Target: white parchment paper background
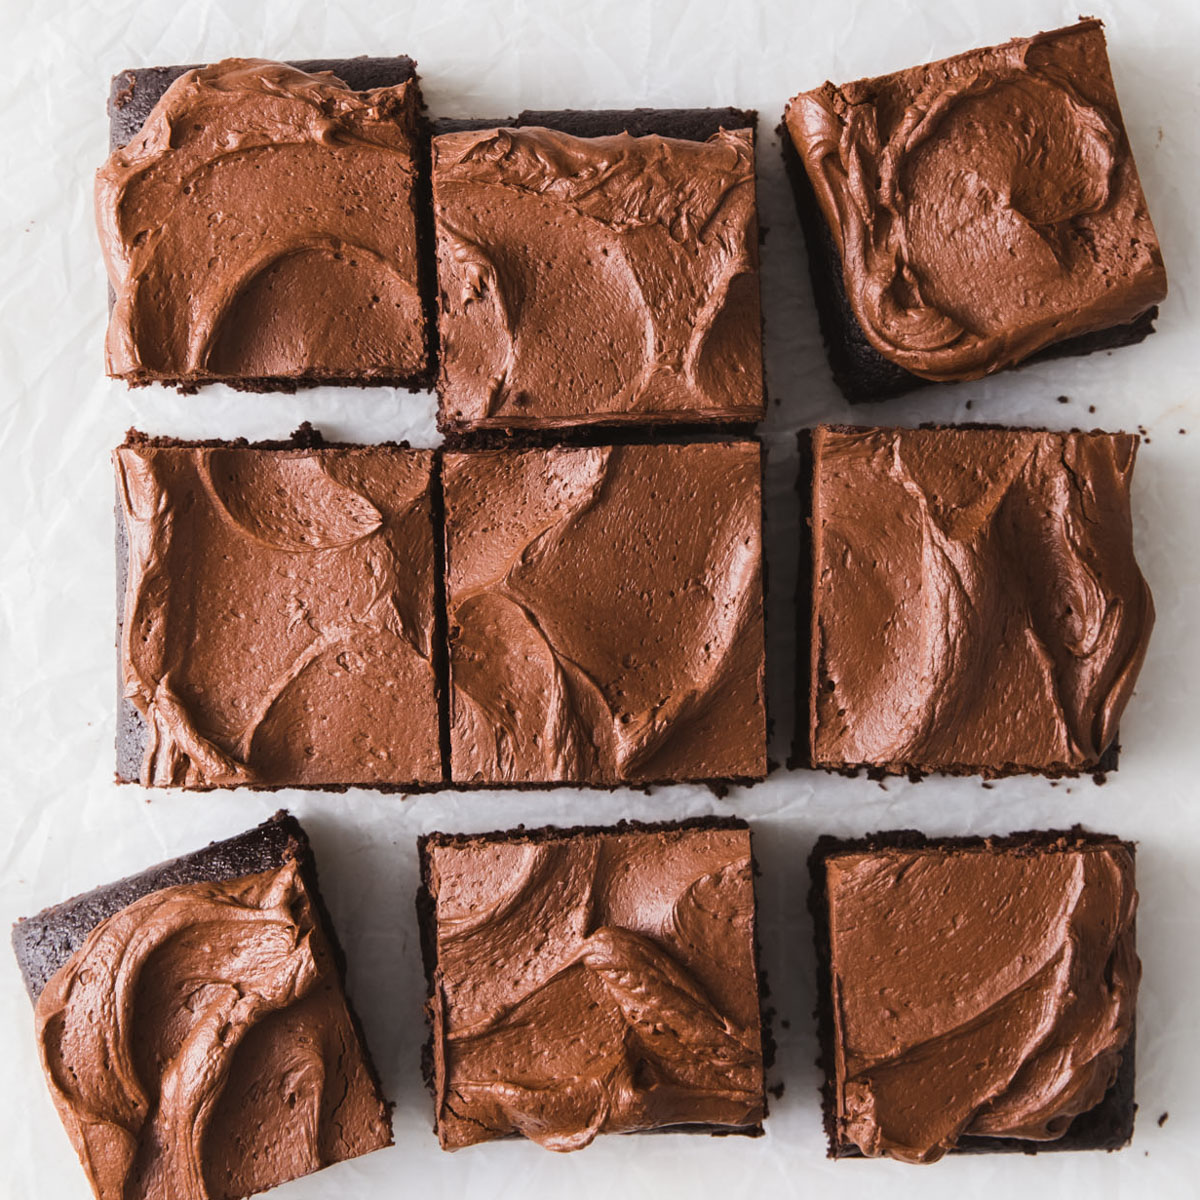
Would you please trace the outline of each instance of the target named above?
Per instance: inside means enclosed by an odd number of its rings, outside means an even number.
[[[802,88],[874,74],[1075,20],[1068,0],[938,3],[909,0],[669,0],[659,3],[426,0],[408,5],[335,0],[38,3],[0,0],[3,40],[0,193],[0,923],[256,823],[284,802],[304,820],[316,845],[325,893],[350,957],[350,984],[395,1111],[397,1146],[280,1189],[279,1200],[339,1196],[587,1197],[837,1195],[1191,1197],[1200,1189],[1200,803],[1198,781],[1200,403],[1196,332],[1200,255],[1194,199],[1200,179],[1200,10],[1193,0],[1104,2],[1114,73],[1172,285],[1156,335],[1141,348],[1049,364],[852,413],[835,395],[822,354],[798,231],[773,132],[786,100]],[[1134,494],[1138,554],[1157,601],[1158,624],[1138,690],[1122,726],[1122,769],[1104,786],[1033,779],[876,784],[787,770],[722,800],[687,786],[644,794],[561,792],[381,797],[368,793],[155,795],[113,785],[114,609],[110,451],[130,425],[175,436],[280,436],[308,418],[336,439],[435,441],[431,399],[386,391],[322,390],[293,397],[130,392],[103,377],[104,278],[92,226],[91,175],[105,154],[107,77],[126,66],[213,60],[231,54],[302,58],[402,52],[418,59],[430,109],[444,115],[506,114],[528,107],[738,104],[760,110],[760,185],[769,376],[769,658],[775,758],[783,760],[791,736],[795,537],[793,430],[821,419],[987,421],[1145,429]],[[476,830],[528,823],[654,819],[711,812],[742,814],[754,823],[763,872],[758,893],[780,1053],[771,1081],[784,1083],[762,1139],[605,1138],[583,1153],[558,1157],[522,1142],[440,1153],[419,1074],[422,986],[413,904],[416,834],[429,829]],[[917,826],[931,833],[1006,831],[1079,822],[1139,840],[1139,945],[1145,971],[1138,1014],[1138,1136],[1125,1153],[947,1160],[933,1168],[824,1160],[818,1103],[805,856],[816,834]],[[29,1005],[12,958],[0,947],[0,1196],[53,1200],[90,1194],[38,1074]]]

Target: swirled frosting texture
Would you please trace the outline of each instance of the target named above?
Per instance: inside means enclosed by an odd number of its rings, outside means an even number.
[[[518,1133],[559,1152],[580,1149],[601,1132],[632,1132],[682,1124],[756,1128],[764,1116],[761,1026],[754,948],[754,905],[749,832],[743,828],[674,830],[547,837],[433,841],[425,850],[436,925],[436,961],[431,1002],[438,1136],[447,1150]]]
[[[764,413],[753,131],[721,131],[702,143],[649,135],[581,138],[536,126],[444,134],[433,139],[434,202],[439,261],[442,421],[448,428],[550,428],[591,423],[757,421]]]
[[[935,1162],[965,1134],[1048,1141],[1061,1137],[1074,1117],[1098,1104],[1113,1081],[1133,1027],[1139,970],[1134,937],[1135,896],[1133,855],[1121,843],[1083,848],[1063,846],[1028,852],[981,850],[889,850],[839,854],[826,864],[836,1042],[836,1116],[838,1136],[871,1156],[885,1155],[910,1162]]]
[[[132,444],[115,451],[118,491],[129,543],[121,648],[124,693],[144,719],[147,731],[141,783],[151,786],[207,787],[244,785],[405,784],[441,781],[435,670],[432,661],[434,559],[430,503],[432,453],[391,447],[295,450]]]
[[[53,1099],[99,1200],[233,1200],[391,1143],[390,1114],[371,1077],[344,999],[338,974],[298,869],[290,862],[279,869],[234,880],[177,886],[146,895],[101,923],[44,988],[34,1010],[39,1048]]]
[[[96,179],[96,218],[114,299],[106,343],[107,373],[135,384],[158,380],[192,386],[208,381],[395,380],[421,373],[427,360],[425,318],[418,289],[416,221],[414,207],[416,82],[356,93],[330,74],[310,75],[280,63],[233,59],[185,73],[169,87],[132,143],[113,152]]]
[[[1005,773],[1015,770],[1076,771],[1094,767],[1113,740],[1140,669],[1153,623],[1153,603],[1133,553],[1129,490],[1138,440],[1136,435],[987,429],[857,429],[822,427],[814,432],[813,533],[812,752],[817,765]]]
[[[784,114],[787,127],[841,253],[846,292],[856,318],[873,349],[906,370],[929,380],[971,379],[1013,364],[1056,341],[1130,322],[1166,296],[1162,257],[1125,133],[1099,21],[1088,20],[1071,27],[842,87],[829,84],[793,98]]]
[[[765,773],[760,447],[754,442],[545,449],[446,455],[444,469],[451,682],[451,764],[455,781],[598,783],[760,777]]]

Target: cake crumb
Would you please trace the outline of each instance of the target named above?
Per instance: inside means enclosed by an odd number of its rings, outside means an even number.
[[[1169,1112],[1164,1110],[1157,1119],[1157,1124],[1160,1128],[1164,1126],[1169,1117]]]
[[[788,1030],[791,1028],[789,1019],[781,1019],[780,1024],[782,1029]]]
[[[1186,435],[1187,431],[1184,427],[1179,429],[1179,434],[1182,435]]]
[[[1094,414],[1096,411],[1096,407],[1093,403],[1093,405],[1089,405],[1088,410],[1089,413]]]
[[[785,1089],[785,1084],[781,1081],[767,1088],[771,1096],[777,1100],[781,1099]]]
[[[965,408],[968,410],[972,409],[973,405],[973,401],[968,399],[965,403]]]
[[[1063,395],[1059,395],[1057,398],[1057,402],[1061,404],[1066,404],[1070,402],[1069,396]]]

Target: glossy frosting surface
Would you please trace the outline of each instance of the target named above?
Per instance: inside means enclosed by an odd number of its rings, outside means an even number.
[[[828,83],[791,100],[784,119],[841,253],[846,291],[859,324],[873,349],[913,374],[932,380],[970,379],[1013,364],[1053,342],[1132,321],[1165,296],[1167,275],[1124,129],[1099,21],[1088,20],[1071,27],[841,87]]]
[[[814,432],[813,524],[814,551],[811,745],[817,765],[865,764],[888,769],[968,770],[991,775],[1017,769],[1057,772],[1090,768],[1111,744],[1140,669],[1153,623],[1153,602],[1133,553],[1129,490],[1138,440],[1136,435],[985,429],[852,429],[822,426]]]
[[[190,386],[214,378],[264,379],[392,379],[424,370],[426,355],[425,319],[417,284],[417,236],[414,210],[416,83],[356,93],[330,74],[310,75],[278,62],[232,59],[185,73],[168,88],[131,144],[114,151],[96,178],[96,216],[114,301],[105,347],[108,373],[138,383],[160,378]]]
[[[148,732],[140,781],[145,785],[211,786],[437,782],[441,776],[435,673],[432,661],[434,557],[430,504],[431,452],[390,448],[297,450],[128,445],[113,455],[129,547],[121,653],[124,693],[145,720]]]
[[[99,1200],[221,1200],[242,1197],[391,1143],[390,1115],[371,1077],[346,1006],[335,965],[295,863],[230,881],[187,884],[150,893],[102,922],[46,986],[36,1004],[37,1040],[51,1095]]]
[[[518,1133],[559,1152],[580,1149],[601,1132],[628,1132],[685,1124],[756,1127],[764,1115],[762,1047],[754,942],[754,905],[749,832],[741,828],[577,835],[542,841],[486,841],[430,846],[430,884],[435,902],[437,964],[431,1001],[438,1135],[447,1150]]]
[[[764,413],[753,136],[749,129],[721,131],[702,143],[649,135],[580,138],[537,126],[444,134],[434,139],[434,198],[441,296],[441,392],[443,421],[462,427],[556,427],[600,422],[757,421]]]
[[[884,1155],[910,1162],[935,1162],[965,1134],[1036,1140],[1061,1138],[1073,1117],[1098,1105],[1117,1074],[1123,1047],[1132,1033],[1140,966],[1134,949],[1136,897],[1132,854],[1119,843],[1107,846],[1047,849],[1026,854],[985,850],[881,850],[840,853],[826,863],[836,1035],[836,1131],[870,1156]]]
[[[455,781],[616,783],[620,781],[752,777],[765,773],[760,447],[754,442],[547,449],[448,454],[444,461],[451,682],[451,759]]]

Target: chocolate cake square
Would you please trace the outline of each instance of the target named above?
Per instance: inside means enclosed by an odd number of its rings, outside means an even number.
[[[677,823],[463,835],[430,834],[419,842],[422,876],[418,907],[430,992],[431,1041],[425,1067],[436,1105],[436,1130],[443,1149],[452,1150],[498,1138],[523,1136],[558,1152],[581,1149],[601,1133],[675,1130],[758,1135],[764,1115],[764,1037],[757,967],[751,836],[744,821],[703,818]]]
[[[106,347],[106,371],[135,387],[158,381],[188,392],[217,381],[247,391],[290,391],[320,384],[425,388],[431,383],[433,267],[428,225],[428,144],[419,118],[422,104],[413,60],[402,57],[280,63],[234,58],[209,66],[134,69],[114,77],[109,103],[112,152],[96,178],[96,207],[112,300]]]
[[[826,769],[866,768],[875,773],[1006,775],[1021,772],[1066,775],[1115,768],[1117,727],[1136,682],[1154,620],[1153,600],[1134,557],[1129,491],[1139,437],[1130,434],[974,427],[903,429],[821,426],[811,435],[811,624],[807,735],[801,758]]]
[[[391,1113],[344,987],[345,960],[320,894],[312,850],[300,824],[283,811],[256,829],[65,902],[15,924],[12,942],[34,1009],[39,1051],[51,1095],[97,1198],[206,1195],[236,1200],[392,1143]]]
[[[601,786],[693,780],[720,783],[760,779],[766,771],[763,620],[761,446],[752,440],[715,442],[536,448],[447,453],[443,463],[450,686],[450,776],[456,784],[485,786],[566,783]]]
[[[508,122],[437,122],[431,150],[440,300],[439,426],[450,436],[489,430],[539,432],[595,426],[749,427],[765,413],[754,156],[754,113],[734,109],[604,112],[527,112]]]
[[[439,705],[442,651],[436,595],[433,452],[394,445],[328,445],[307,426],[286,443],[188,442],[148,437],[133,430],[114,454],[118,496],[119,657],[121,692],[117,774],[120,781],[201,789],[230,786],[419,789],[443,782]]]
[[[882,399],[927,383],[974,379],[1036,357],[1082,354],[1140,342],[1148,335],[1168,287],[1162,257],[1125,131],[1099,20],[1087,19],[1069,27],[879,77],[800,93],[788,104],[780,134],[806,240],[816,303],[835,381],[851,402]]]
[[[1076,829],[989,837],[929,839],[913,831],[879,833],[860,839],[820,838],[812,854],[810,906],[815,924],[824,1113],[829,1157],[885,1156],[907,1162],[933,1162],[947,1153],[1120,1149],[1132,1138],[1134,1115],[1134,1029],[1140,966],[1136,953],[1135,846],[1111,836]]]

